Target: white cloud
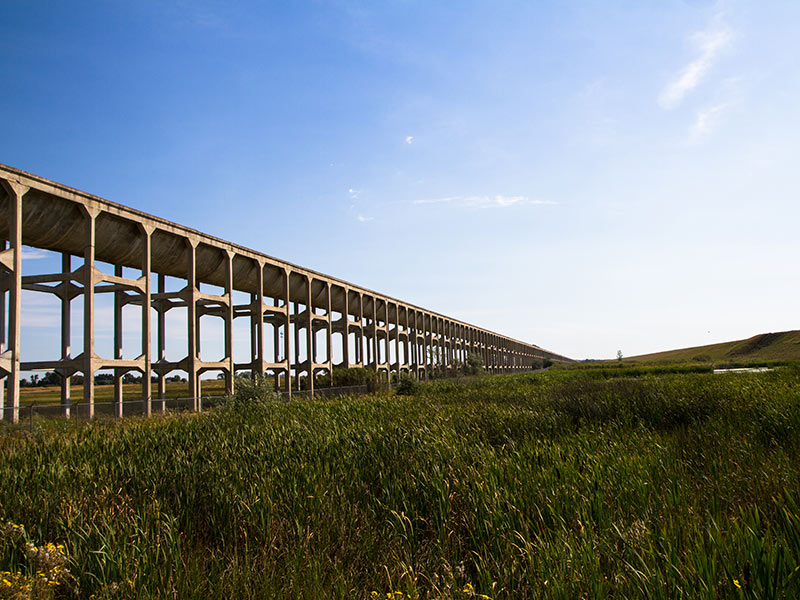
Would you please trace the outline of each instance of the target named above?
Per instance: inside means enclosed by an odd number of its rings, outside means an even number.
[[[693,40],[700,51],[700,55],[683,69],[676,79],[670,82],[661,92],[658,99],[659,105],[665,109],[673,109],[680,105],[686,95],[698,86],[712,67],[719,53],[730,44],[734,37],[732,32],[726,28],[717,28],[694,34]]]
[[[409,135],[405,139],[405,143],[410,145],[413,143],[414,139],[414,137]]]
[[[23,327],[42,328],[54,328],[60,326],[61,318],[61,310],[59,301],[53,296],[27,290],[23,290],[22,294],[21,311],[21,323]]]
[[[531,199],[526,196],[506,196],[502,195],[488,196],[489,195],[479,196],[455,196],[439,198],[414,200],[412,203],[421,205],[428,204],[435,204],[450,203],[471,208],[507,208],[512,206],[529,205],[552,205],[557,203],[551,200]]]
[[[413,204],[435,204],[453,202],[462,199],[462,197],[442,197],[444,198],[424,199],[420,199],[412,201]]]
[[[358,198],[358,197],[362,190],[358,190],[351,188],[347,190],[349,194],[350,194],[351,198]]]
[[[21,260],[30,260],[43,259],[48,257],[47,253],[41,250],[35,248],[27,247],[23,246],[21,256]]]
[[[361,214],[357,215],[357,220],[360,222],[366,222],[374,220],[374,217],[370,217]]]
[[[723,103],[704,110],[698,111],[696,118],[689,131],[689,141],[692,143],[697,143],[710,134],[717,124],[721,113],[727,108],[728,104]]]

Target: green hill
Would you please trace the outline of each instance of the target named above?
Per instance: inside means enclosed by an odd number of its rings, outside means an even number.
[[[661,363],[668,362],[682,363],[689,362],[728,362],[745,363],[758,361],[795,360],[800,360],[800,331],[783,332],[759,334],[748,339],[702,346],[687,348],[625,358],[625,362],[657,362]]]

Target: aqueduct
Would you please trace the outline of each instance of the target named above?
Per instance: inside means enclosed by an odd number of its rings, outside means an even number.
[[[5,418],[17,422],[19,409],[21,371],[51,370],[61,375],[61,401],[68,416],[71,396],[70,376],[83,373],[82,396],[90,417],[94,415],[94,374],[100,370],[113,370],[119,415],[122,410],[122,376],[131,371],[142,373],[142,406],[146,415],[152,411],[151,377],[157,377],[157,398],[164,398],[166,375],[175,370],[186,371],[189,390],[197,408],[202,373],[215,370],[224,373],[227,392],[232,393],[236,371],[246,370],[262,376],[272,372],[278,387],[290,393],[304,375],[313,394],[315,375],[340,367],[370,367],[387,378],[393,373],[408,372],[424,378],[433,368],[464,361],[468,353],[477,353],[490,373],[508,373],[532,369],[540,358],[564,359],[535,345],[521,342],[228,242],[2,164],[0,169],[0,238],[0,292],[0,372]],[[55,295],[60,305],[60,345],[55,342],[52,360],[22,361],[20,325],[23,289]],[[95,346],[95,299],[97,294],[113,294],[113,357],[98,356]],[[181,360],[166,360],[165,316],[174,307],[186,309],[187,353]],[[200,359],[200,320],[207,315],[221,318],[224,325],[224,357],[216,362]],[[61,270],[51,274],[24,275],[22,271],[22,244],[61,254]],[[122,359],[123,307],[141,307],[141,352],[135,359]],[[246,362],[234,362],[234,320],[242,318],[248,321],[250,353]],[[82,298],[82,351],[74,356],[71,349],[72,300]],[[166,278],[179,278],[182,287],[168,292]],[[218,287],[221,293],[209,293],[201,288],[204,284]],[[100,269],[98,264],[112,265],[113,274]],[[244,294],[245,301],[237,304],[233,293]]]

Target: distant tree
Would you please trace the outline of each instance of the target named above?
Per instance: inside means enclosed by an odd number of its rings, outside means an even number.
[[[44,386],[53,386],[60,385],[62,380],[61,376],[54,372],[50,371],[45,373],[39,381],[39,385]]]
[[[620,362],[622,362],[623,356],[623,354],[621,350],[618,350],[617,353],[617,360]]]
[[[469,375],[481,375],[484,371],[483,361],[480,355],[476,353],[468,352],[464,366],[465,373]]]

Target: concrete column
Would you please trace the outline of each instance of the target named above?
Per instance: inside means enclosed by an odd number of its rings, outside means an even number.
[[[425,379],[429,380],[432,366],[432,343],[431,320],[430,316],[423,313],[423,329],[424,333],[423,350],[423,359],[425,366]]]
[[[420,325],[420,316],[419,311],[415,310],[414,313],[414,349],[413,349],[415,365],[416,370],[415,375],[419,378],[425,374],[422,368],[424,364],[424,357],[421,352],[420,343],[422,332]]]
[[[94,416],[94,372],[95,368],[94,351],[94,317],[95,295],[94,291],[95,281],[95,228],[97,211],[84,207],[85,225],[83,278],[84,290],[84,337],[83,368],[84,380],[83,391],[84,401],[88,406],[88,416],[91,420]]]
[[[400,309],[399,305],[395,302],[395,347],[396,369],[397,377],[399,377],[401,370],[400,336]],[[388,307],[387,309],[387,319],[388,317]],[[388,347],[388,340],[387,345]]]
[[[165,343],[166,339],[165,330],[165,311],[160,304],[157,310],[157,349],[158,361],[165,361]],[[162,372],[158,372],[158,397],[161,401],[162,412],[165,411],[165,376]],[[162,273],[158,275],[157,289],[159,294],[165,293],[165,277]]]
[[[284,307],[286,311],[285,317],[284,348],[284,353],[286,373],[286,385],[289,399],[291,399],[291,353],[292,347],[291,343],[290,324],[291,319],[290,314],[290,272],[284,269]]]
[[[442,318],[437,318],[439,333],[440,358],[443,372],[449,368],[450,364],[448,358],[447,335],[447,321]]]
[[[326,306],[327,314],[327,359],[330,382],[330,386],[333,387],[333,361],[332,356],[333,352],[332,345],[332,323],[331,300],[331,286],[330,282],[326,282],[327,290],[327,308]]]
[[[442,367],[445,370],[449,370],[451,363],[449,358],[448,335],[448,324],[447,320],[443,318],[438,319],[440,331],[439,341],[440,340]]]
[[[373,295],[372,300],[372,327],[371,325],[372,342],[371,346],[373,355],[375,373],[379,373],[379,353],[378,340],[377,317],[377,299]]]
[[[10,420],[14,423],[18,422],[19,414],[20,387],[19,382],[20,372],[21,320],[21,295],[22,267],[21,263],[22,247],[22,201],[29,188],[15,182],[6,181],[5,185],[9,196],[9,204],[8,225],[10,248],[10,257],[10,274],[7,278],[9,285],[9,310],[8,335],[9,349],[2,354],[10,359],[8,382],[8,395],[7,402],[10,409]],[[8,419],[8,414],[4,412],[4,416]]]
[[[142,264],[141,269],[144,286],[141,321],[141,349],[144,365],[142,376],[142,392],[143,414],[150,417],[152,413],[152,386],[151,382],[152,370],[152,346],[151,342],[152,330],[151,316],[152,296],[151,246],[152,242],[151,237],[154,228],[142,225],[139,230],[142,237]]]
[[[187,365],[188,392],[193,400],[193,410],[197,411],[201,410],[199,394],[198,368],[199,352],[199,341],[198,286],[196,274],[196,251],[198,243],[195,239],[187,239],[186,243],[187,255],[187,284],[185,295],[187,306]]]
[[[350,326],[349,315],[349,289],[344,287],[344,324],[343,347],[343,364],[344,368],[350,368],[349,347],[349,330]]]
[[[5,296],[7,289],[7,274],[0,268],[0,356],[4,355],[6,351],[6,305]],[[5,390],[8,374],[0,374],[0,420],[6,419],[10,417],[5,415]],[[4,254],[8,251],[6,245],[6,240],[0,240],[0,253]]]
[[[251,378],[255,380],[257,377],[257,361],[256,357],[257,347],[256,336],[257,338],[256,327],[256,315],[257,307],[256,302],[257,294],[251,292],[250,297],[249,312],[250,310],[250,324],[249,328],[251,352],[250,353]],[[262,324],[263,322],[263,315],[262,317]]]
[[[299,302],[294,302],[294,365],[295,383],[297,391],[300,392],[300,325],[299,318],[300,316],[297,312],[299,308]]]
[[[359,292],[358,296],[359,300],[358,317],[357,340],[357,361],[361,366],[362,368],[367,366],[364,359],[364,329],[363,316],[364,312],[363,307],[363,294]]]
[[[264,262],[258,262],[256,276],[256,293],[251,296],[251,329],[252,333],[251,342],[251,352],[253,364],[251,368],[251,372],[254,378],[257,376],[263,378],[264,374],[264,297],[263,293],[264,289]],[[274,326],[274,362],[278,363],[278,353],[279,349],[277,340],[278,334],[277,321]],[[276,385],[278,379],[276,374]]]
[[[113,293],[114,301],[114,317],[113,321],[114,339],[114,359],[119,360],[123,358],[122,316],[123,300],[123,292],[118,290]],[[122,369],[118,367],[113,368],[114,376],[114,410],[116,418],[122,418],[123,414],[123,399],[122,376]],[[121,265],[115,265],[113,274],[117,277],[123,277],[123,270]]]
[[[234,313],[233,290],[233,263],[234,253],[230,251],[226,251],[226,276],[224,290],[224,294],[227,300],[227,304],[224,308],[225,360],[228,371],[228,376],[226,380],[226,393],[233,395],[235,386],[235,369],[233,357],[234,353],[233,348],[233,318]]]
[[[307,327],[306,336],[308,367],[308,386],[312,399],[314,394],[314,348],[313,321],[312,298],[312,278],[307,275],[306,314],[307,318],[306,327]]]
[[[61,291],[60,295],[61,303],[61,360],[66,361],[70,359],[71,346],[71,290],[72,282],[64,280],[61,284]],[[61,395],[62,415],[66,418],[70,417],[71,392],[70,381],[71,374],[65,368],[62,374],[61,385]],[[62,254],[62,273],[67,274],[71,273],[71,255],[66,252]]]

